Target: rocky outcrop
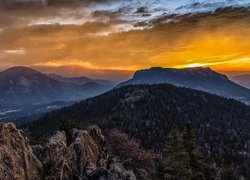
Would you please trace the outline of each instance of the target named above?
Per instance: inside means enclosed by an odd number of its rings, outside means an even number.
[[[105,164],[99,164],[99,161],[106,159],[105,154],[107,154],[103,151],[103,147],[99,146],[99,141],[104,141],[101,136],[92,137],[88,131],[82,130],[74,130],[73,133],[73,142],[69,147],[71,166],[72,164],[72,169],[76,175],[77,174],[79,179],[81,179],[89,174],[96,169],[97,166],[101,166],[105,167],[107,165]]]
[[[30,147],[28,140],[24,135],[23,132],[17,129],[13,123],[0,125],[0,170],[1,178],[8,180],[38,180],[42,179],[47,180],[92,180],[114,180],[118,179],[135,180],[136,178],[133,172],[124,168],[122,164],[117,159],[109,160],[109,164],[108,161],[109,157],[106,149],[105,140],[99,128],[95,126],[91,127],[87,130],[73,130],[72,138],[72,142],[68,147],[65,133],[58,131],[54,133],[45,146],[38,145]]]
[[[65,179],[70,179],[72,172],[71,174],[71,169],[69,161],[70,156],[69,155],[69,151],[66,144],[66,136],[64,132],[57,131],[51,138],[50,138],[47,144],[43,147],[39,145],[37,146],[32,147],[34,153],[44,166],[44,178],[47,179],[62,179],[67,178]]]
[[[44,172],[43,165],[37,158],[33,153],[31,148],[29,145],[28,140],[20,130],[16,129],[15,124],[10,123],[0,125],[0,179],[9,180],[17,179],[20,180],[26,179],[33,180],[38,180],[43,179],[41,175]]]
[[[128,170],[127,171],[119,160],[118,158],[113,158],[107,168],[101,167],[99,167],[94,170],[84,178],[87,180],[95,180],[99,179],[106,180],[104,179],[113,180],[136,180],[136,178],[133,172],[134,171]]]

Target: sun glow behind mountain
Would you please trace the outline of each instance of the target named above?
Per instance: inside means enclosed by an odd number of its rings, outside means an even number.
[[[141,1],[112,1],[90,4],[58,3],[47,5],[19,5],[10,3],[8,7],[2,6],[0,13],[0,69],[18,65],[30,66],[46,72],[58,72],[68,75],[82,75],[114,77],[113,74],[128,77],[135,70],[154,66],[173,67],[187,67],[208,66],[218,71],[250,71],[250,22],[249,1],[198,1],[193,4],[188,1],[177,1],[173,3],[162,1]],[[233,6],[233,8],[222,9],[215,11],[219,7]]]

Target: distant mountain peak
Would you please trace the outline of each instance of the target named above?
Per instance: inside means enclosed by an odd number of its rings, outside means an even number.
[[[55,73],[47,73],[49,74],[44,74],[49,77],[50,77],[54,78],[52,77],[57,78],[80,78],[88,80],[90,80],[90,78],[88,77],[83,76],[75,77],[68,77]]]
[[[39,72],[31,68],[24,66],[14,66],[16,67],[11,67],[11,68],[4,70],[7,71],[28,71]]]
[[[83,99],[97,95],[98,95],[112,88],[112,85],[87,84],[82,86],[72,81],[85,81],[89,82],[89,79],[79,78],[68,78],[59,76],[58,80],[42,73],[31,68],[26,67],[22,66],[17,66],[8,69],[4,71],[0,72],[0,105],[4,104],[23,105],[30,105],[45,104],[50,103],[56,101],[73,101]],[[62,80],[59,79],[62,78]]]
[[[56,80],[61,82],[68,83],[73,83],[78,85],[82,85],[90,82],[94,82],[101,85],[112,85],[114,82],[108,80],[102,79],[95,79],[84,76],[74,77],[69,77],[63,76],[55,73],[52,73],[48,74],[44,74],[48,77]]]
[[[23,66],[16,66],[11,68],[10,68],[1,72],[0,73],[3,75],[19,76],[22,75],[22,76],[27,75],[33,75],[35,74],[44,75],[38,71],[35,70],[31,68]]]

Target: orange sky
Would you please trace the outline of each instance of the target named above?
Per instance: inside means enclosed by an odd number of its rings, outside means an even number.
[[[41,14],[33,14],[32,18],[23,11],[11,11],[5,10],[0,12],[0,69],[4,69],[12,66],[21,65],[32,67],[47,72],[56,72],[71,76],[78,75],[88,75],[94,77],[98,77],[115,78],[120,79],[129,77],[135,70],[155,66],[170,67],[179,68],[201,66],[208,66],[220,72],[250,72],[250,15],[249,11],[239,9],[235,10],[228,10],[220,11],[214,14],[208,13],[193,15],[178,16],[168,23],[163,23],[159,20],[150,22],[147,26],[138,24],[139,28],[135,28],[129,29],[129,23],[121,21],[112,15],[108,14],[106,18],[96,15],[90,18],[95,19],[95,21],[79,25],[77,24],[55,24],[51,23],[47,24],[35,25],[29,24],[34,22],[33,16],[41,20]],[[10,20],[14,17],[22,17],[26,21],[13,22]],[[48,18],[55,17],[51,14],[46,10]]]

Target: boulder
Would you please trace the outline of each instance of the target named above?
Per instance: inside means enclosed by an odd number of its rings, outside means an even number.
[[[108,168],[108,179],[112,179],[113,180],[113,179],[128,180],[136,180],[136,177],[132,170],[126,170],[121,162],[120,162],[118,157],[114,157],[116,158],[113,158]]]

